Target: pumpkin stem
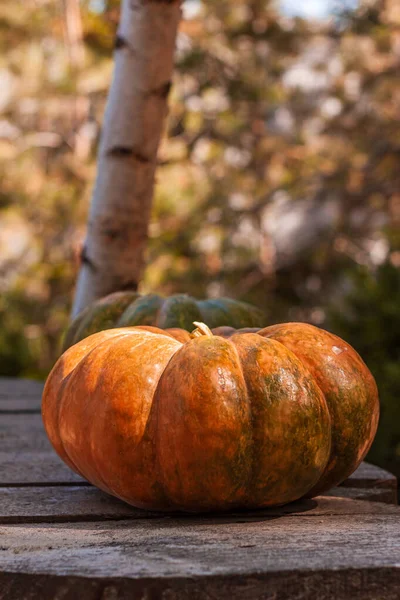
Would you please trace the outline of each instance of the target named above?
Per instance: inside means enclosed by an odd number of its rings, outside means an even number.
[[[198,327],[191,333],[191,337],[193,338],[200,337],[204,336],[213,337],[213,334],[210,328],[205,324],[201,322],[194,322],[192,323]]]

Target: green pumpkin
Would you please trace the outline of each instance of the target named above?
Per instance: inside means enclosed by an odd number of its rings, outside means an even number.
[[[193,321],[200,321],[205,323],[211,328],[222,326],[230,326],[236,329],[247,327],[262,327],[266,325],[266,317],[262,311],[246,303],[227,298],[203,300],[197,300],[185,294],[174,295],[166,298],[155,294],[151,294],[142,296],[135,292],[116,292],[99,300],[80,313],[72,322],[65,335],[63,346],[63,351],[91,334],[111,328],[144,325],[149,325],[164,329],[177,328],[193,331]]]

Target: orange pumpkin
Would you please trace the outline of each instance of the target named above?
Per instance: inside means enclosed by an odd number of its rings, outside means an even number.
[[[263,507],[287,503],[306,495],[316,495],[346,478],[360,463],[372,441],[378,422],[378,395],[373,377],[356,352],[338,337],[309,325],[294,323],[265,328],[256,333],[225,328],[212,332],[201,323],[192,336],[183,330],[161,330],[151,327],[120,328],[94,334],[67,350],[55,365],[46,383],[43,399],[43,418],[48,435],[57,452],[69,466],[98,487],[138,507],[161,510],[205,511]]]

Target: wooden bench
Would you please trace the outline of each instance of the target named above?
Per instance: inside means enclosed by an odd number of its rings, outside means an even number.
[[[180,599],[237,600],[332,600],[400,600],[400,509],[396,504],[396,479],[379,468],[364,464],[342,485],[325,497],[299,502],[280,508],[247,513],[230,513],[225,515],[187,516],[166,515],[136,510],[94,488],[68,469],[53,452],[43,430],[40,412],[41,384],[25,380],[1,379],[0,388],[0,600],[7,600],[101,600],[171,600]]]

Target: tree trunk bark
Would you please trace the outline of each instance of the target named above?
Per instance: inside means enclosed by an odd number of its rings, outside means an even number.
[[[115,67],[107,104],[98,158],[97,176],[89,214],[87,237],[83,248],[72,317],[94,300],[115,291],[124,290],[136,290],[142,272],[153,191],[158,146],[167,110],[167,98],[171,84],[176,36],[181,13],[180,0],[122,0],[120,24],[116,40]]]

